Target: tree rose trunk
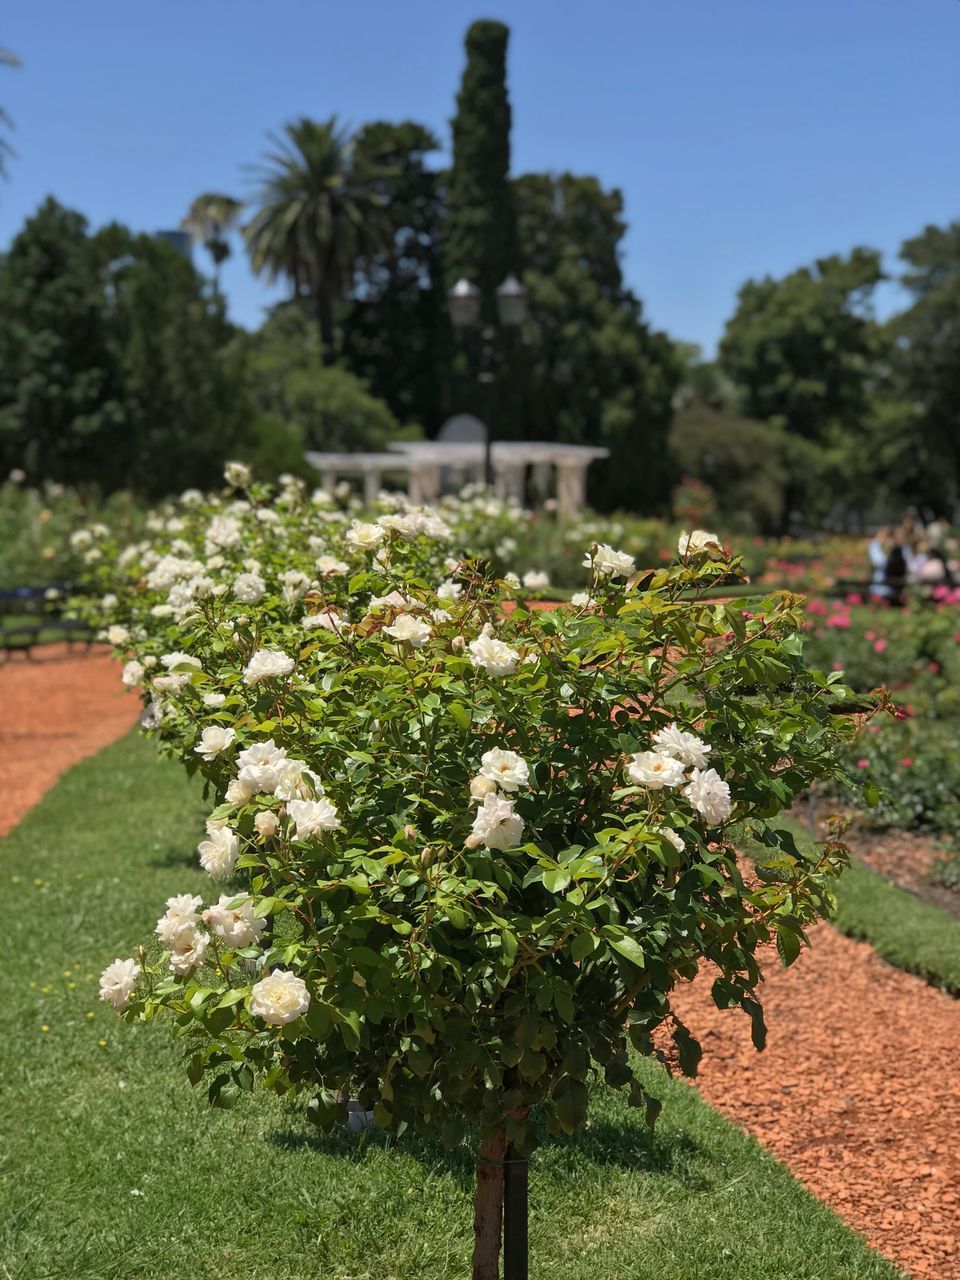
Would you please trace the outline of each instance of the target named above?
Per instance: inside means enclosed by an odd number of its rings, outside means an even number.
[[[476,1187],[474,1199],[474,1242],[472,1280],[499,1280],[499,1262],[501,1246],[503,1206],[503,1162],[508,1145],[505,1132],[501,1130],[494,1138],[488,1139],[481,1144],[476,1172]]]

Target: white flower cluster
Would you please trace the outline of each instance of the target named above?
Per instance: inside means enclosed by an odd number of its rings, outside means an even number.
[[[696,735],[679,729],[675,723],[654,733],[652,740],[655,749],[634,754],[627,760],[626,773],[632,782],[651,791],[683,787],[682,793],[693,809],[712,825],[725,822],[733,811],[729,786],[713,768],[707,768],[710,746]]]
[[[482,754],[480,771],[471,781],[469,789],[472,800],[480,802],[466,846],[471,849],[482,845],[488,848],[503,850],[516,846],[522,838],[524,823],[520,815],[516,813],[515,804],[508,796],[529,785],[529,767],[526,761],[514,751],[496,748]]]

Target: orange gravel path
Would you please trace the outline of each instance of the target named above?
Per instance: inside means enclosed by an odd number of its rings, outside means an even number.
[[[771,957],[770,975],[760,992],[769,1029],[767,1049],[758,1055],[751,1044],[748,1019],[738,1011],[717,1011],[707,982],[697,981],[676,991],[678,1013],[703,1042],[704,1052],[698,1083],[704,1097],[755,1136],[878,1250],[918,1280],[960,1280],[960,1002],[883,962],[868,944],[851,940],[827,924],[815,929],[811,948],[786,972]]]
[[[64,645],[38,647],[34,661],[19,655],[0,666],[0,793],[4,797],[0,812],[0,837],[8,833],[69,767],[117,739],[136,722],[140,707],[139,698],[126,692],[120,681],[120,666],[104,648],[95,647],[87,653],[69,655]]]

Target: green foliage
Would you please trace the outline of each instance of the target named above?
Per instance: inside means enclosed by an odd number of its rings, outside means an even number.
[[[313,1119],[326,1130],[341,1116],[340,1093],[365,1101],[383,1128],[440,1131],[451,1146],[474,1124],[488,1135],[507,1121],[519,1147],[582,1126],[591,1085],[603,1078],[642,1108],[650,1103],[628,1051],[649,1052],[651,1031],[666,1022],[690,1071],[700,1051],[670,1006],[672,986],[705,964],[718,970],[717,999],[750,1012],[759,1044],[758,951],[776,933],[788,960],[830,902],[829,878],[840,866],[831,849],[807,856],[766,822],[817,777],[841,778],[834,757],[850,732],[839,681],[809,672],[800,660],[798,601],[787,596],[766,600],[754,616],[700,600],[702,590],[739,572],[737,564],[701,551],[624,586],[598,570],[592,585],[593,607],[502,616],[502,588],[482,567],[460,562],[453,590],[432,587],[449,568],[449,533],[435,516],[385,515],[377,525],[352,526],[302,510],[302,490],[288,484],[277,500],[255,484],[241,505],[190,503],[117,567],[107,558],[93,566],[96,593],[120,596],[98,619],[113,623],[164,747],[204,775],[215,800],[205,860],[225,849],[238,875],[224,901],[243,900],[268,927],[259,944],[211,945],[217,964],[166,972],[171,953],[151,954],[132,1016],[172,1012],[184,1037],[191,1074],[220,1106],[251,1073],[282,1095],[307,1094]],[[659,788],[624,770],[673,721],[709,739],[711,771],[683,772]],[[723,828],[731,812],[768,842],[759,883],[745,881]],[[242,961],[307,983],[291,1017],[261,1015],[265,989]],[[267,755],[288,781],[242,773],[248,747]],[[496,791],[486,754],[502,750],[518,776]]]
[[[205,807],[177,764],[157,760],[149,743],[129,737],[68,772],[2,843],[0,877],[6,910],[6,947],[19,960],[0,971],[0,1071],[4,1084],[4,1157],[13,1175],[0,1180],[0,1268],[17,1280],[65,1274],[73,1280],[192,1280],[200,1269],[211,1280],[317,1280],[317,1276],[390,1276],[398,1280],[462,1280],[469,1272],[470,1208],[462,1189],[470,1171],[464,1152],[445,1153],[438,1142],[407,1137],[389,1146],[372,1133],[320,1136],[302,1113],[261,1091],[233,1109],[208,1112],[204,1096],[176,1074],[176,1053],[163,1026],[125,1026],[96,1001],[95,973],[107,955],[152,925],[151,905],[179,891],[203,892],[207,877],[179,857],[201,828]],[[696,1092],[647,1063],[636,1066],[646,1090],[665,1098],[665,1113],[652,1133],[612,1090],[595,1091],[590,1129],[546,1144],[536,1156],[532,1245],[542,1280],[587,1280],[624,1274],[635,1280],[840,1280],[895,1280],[896,1272],[754,1141],[701,1101]],[[229,1161],[229,1194],[224,1193],[224,1161]]]
[[[445,212],[440,173],[426,167],[426,157],[441,145],[432,132],[419,124],[375,122],[358,130],[354,140],[355,152],[376,175],[375,184],[391,226],[382,249],[361,259],[357,265],[359,282],[342,314],[343,356],[350,369],[369,382],[372,393],[385,401],[401,421],[413,421],[435,428],[446,415],[452,354],[443,279],[442,236]]]
[[[875,350],[875,328],[869,308],[873,289],[883,276],[878,252],[858,247],[846,259],[834,254],[779,280],[748,281],[740,290],[737,310],[727,325],[719,350],[720,366],[742,390],[746,415],[762,420],[779,419],[790,433],[812,440],[823,440],[831,423],[854,423],[865,408],[870,362]]]
[[[282,456],[290,456],[277,470],[303,471],[302,450],[336,451],[382,450],[390,440],[416,437],[416,430],[402,429],[384,402],[371,395],[362,379],[340,367],[323,365],[320,333],[301,307],[288,306],[275,311],[258,332],[247,339],[246,382],[263,439],[284,442]]]
[[[775,427],[693,403],[676,415],[670,428],[669,445],[672,458],[682,472],[709,484],[716,500],[718,513],[725,527],[746,532],[773,532],[782,525],[788,446],[783,433]]]
[[[601,509],[620,508],[653,512],[664,512],[675,473],[665,444],[678,368],[669,342],[643,322],[640,302],[623,286],[618,254],[625,227],[621,193],[604,190],[594,177],[526,175],[515,181],[523,278],[529,292],[530,317],[517,358],[523,394],[522,434],[531,439],[551,439],[607,446],[612,451],[610,461],[592,465],[589,479],[593,500]]]
[[[457,111],[452,121],[452,163],[447,186],[447,218],[444,249],[448,287],[464,276],[480,288],[485,317],[492,322],[496,315],[495,290],[508,275],[517,271],[516,217],[509,178],[511,113],[506,84],[506,57],[509,29],[500,22],[483,20],[472,23],[465,38],[467,60],[457,100]]]
[[[187,482],[207,484],[219,473],[223,454],[242,437],[243,401],[221,302],[206,295],[202,280],[185,258],[167,245],[112,225],[90,237],[85,219],[48,199],[18,234],[0,265],[0,468],[24,468],[30,479],[74,483],[93,482],[105,490],[134,487],[147,494],[162,494]]]

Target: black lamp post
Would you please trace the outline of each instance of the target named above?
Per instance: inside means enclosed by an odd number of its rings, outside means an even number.
[[[479,351],[474,335],[480,325],[482,298],[480,288],[465,278],[460,278],[448,292],[450,318],[454,328],[465,335],[471,370],[481,384],[491,385],[495,383],[497,356],[494,346],[495,330],[491,327],[479,328],[480,342]],[[499,324],[506,331],[516,331],[524,324],[527,313],[527,289],[515,276],[509,275],[495,291]],[[493,486],[492,444],[493,424],[487,420],[485,448],[485,477],[488,488]]]

